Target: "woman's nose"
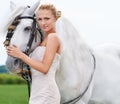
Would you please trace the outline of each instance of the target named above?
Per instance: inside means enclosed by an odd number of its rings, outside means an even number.
[[[41,22],[42,25],[46,24],[46,22],[47,21],[43,20]]]

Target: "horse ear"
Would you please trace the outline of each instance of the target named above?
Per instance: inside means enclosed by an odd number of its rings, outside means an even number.
[[[12,1],[10,1],[10,8],[12,12],[16,7],[16,4]]]
[[[35,12],[40,3],[40,0],[39,1],[35,3],[35,4],[30,7],[28,5],[28,9],[24,12],[23,16],[25,14],[30,15],[34,15]]]

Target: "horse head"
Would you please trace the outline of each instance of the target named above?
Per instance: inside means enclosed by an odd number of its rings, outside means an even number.
[[[11,45],[15,45],[19,47],[22,51],[29,55],[40,43],[43,36],[42,31],[38,27],[36,23],[35,16],[35,11],[37,8],[39,4],[39,2],[36,2],[32,7],[28,6],[24,7],[23,11],[21,13],[17,13],[16,17],[14,16],[13,22],[12,20],[10,24],[8,27],[6,38],[5,43],[4,41],[5,46]],[[9,56],[8,56],[6,61],[6,65],[8,68],[10,72],[15,73],[20,73],[21,71],[21,61],[13,57]],[[14,9],[14,6],[11,2],[11,4],[12,9]],[[13,14],[15,15],[18,10],[15,10]]]

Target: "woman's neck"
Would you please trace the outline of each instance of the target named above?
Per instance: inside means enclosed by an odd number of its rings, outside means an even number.
[[[51,33],[56,33],[56,30],[54,28],[46,32],[46,35],[49,35]]]

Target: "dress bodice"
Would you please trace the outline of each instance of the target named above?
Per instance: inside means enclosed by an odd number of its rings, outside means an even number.
[[[44,56],[46,47],[42,46],[38,46],[33,52],[32,51],[31,58],[41,61],[42,61]],[[50,75],[54,76],[56,71],[57,70],[59,66],[60,54],[56,53],[55,57],[51,66],[47,74],[47,76]],[[34,76],[35,74],[35,76],[39,75],[43,75],[44,77],[44,74],[32,68],[32,75]]]
[[[57,70],[59,65],[60,55],[56,53],[55,57],[51,66],[47,74],[43,74],[43,73],[32,68],[31,70],[32,74],[32,80],[31,95],[30,97],[29,104],[60,104],[60,95],[59,90],[56,83],[55,79],[55,75],[56,71]],[[42,46],[37,47],[35,50],[34,50],[30,56],[32,58],[36,60],[42,61],[44,57],[46,47]]]

